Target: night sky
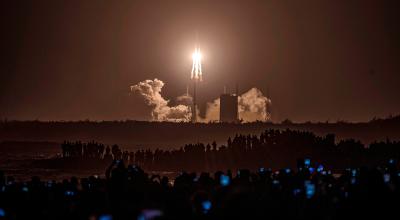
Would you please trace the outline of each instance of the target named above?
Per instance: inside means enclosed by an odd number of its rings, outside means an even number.
[[[128,95],[129,86],[143,80],[158,78],[166,83],[162,94],[173,102],[174,98],[185,93],[191,70],[191,55],[197,42],[201,47],[204,58],[203,63],[204,81],[199,89],[199,99],[203,104],[219,96],[225,84],[232,93],[237,82],[242,93],[253,87],[260,88],[265,94],[269,93],[272,103],[272,117],[275,122],[288,118],[294,121],[322,121],[331,120],[365,121],[375,117],[384,117],[400,113],[400,4],[398,0],[378,1],[363,0],[323,1],[319,0],[301,1],[219,1],[141,1],[125,0],[111,1],[47,0],[18,1],[6,0],[0,3],[1,50],[0,71],[0,119],[81,120],[148,119],[148,109],[140,99]]]

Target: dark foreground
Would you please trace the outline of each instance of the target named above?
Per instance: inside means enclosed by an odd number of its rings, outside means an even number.
[[[97,219],[101,220],[118,219],[279,219],[379,219],[396,218],[400,205],[400,177],[394,160],[390,160],[385,167],[348,169],[338,179],[321,165],[312,163],[307,159],[301,162],[296,170],[284,169],[277,171],[262,168],[253,173],[247,170],[241,170],[234,174],[230,172],[203,173],[199,175],[194,173],[182,173],[172,182],[167,177],[151,176],[136,166],[125,167],[122,161],[114,161],[105,173],[105,179],[94,176],[80,179],[74,178],[60,182],[42,181],[36,177],[26,182],[16,182],[10,177],[0,176],[0,219]]]

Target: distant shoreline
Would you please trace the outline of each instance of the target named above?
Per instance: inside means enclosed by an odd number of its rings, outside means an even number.
[[[267,129],[286,129],[310,131],[320,136],[328,134],[335,134],[337,140],[349,138],[357,139],[367,145],[374,141],[382,141],[387,139],[400,140],[400,116],[384,119],[377,119],[366,122],[342,122],[294,123],[287,121],[281,123],[261,122],[245,123],[241,124],[225,123],[185,123],[163,122],[137,121],[57,121],[50,122],[40,121],[10,121],[6,120],[0,121],[0,142],[11,141],[51,142],[60,143],[65,140],[97,141],[107,144],[117,144],[129,149],[152,148],[156,147],[165,149],[176,148],[188,143],[202,142],[206,143],[214,141],[220,144],[224,144],[228,138],[233,136],[238,133],[257,134]]]

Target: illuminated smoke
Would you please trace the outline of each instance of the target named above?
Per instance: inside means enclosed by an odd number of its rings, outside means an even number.
[[[193,62],[191,74],[191,79],[202,81],[202,69],[201,65],[202,55],[200,49],[201,48],[195,48],[195,52],[192,55]]]
[[[239,96],[239,106],[238,104],[239,118],[244,121],[242,122],[262,121],[266,121],[270,119],[270,115],[268,113],[267,108],[271,102],[271,100],[264,96],[261,91],[257,88],[251,88],[251,89]]]
[[[152,120],[157,121],[184,122],[190,122],[192,116],[191,105],[192,107],[193,98],[187,93],[176,98],[176,103],[179,105],[173,106],[169,106],[169,100],[164,99],[161,95],[161,91],[164,85],[165,85],[163,81],[156,79],[152,80],[146,80],[138,83],[138,84],[131,86],[131,91],[140,94],[144,99],[145,103],[152,108],[151,114]],[[270,119],[270,115],[268,113],[268,107],[271,102],[271,100],[264,96],[258,88],[252,88],[238,97],[238,103],[239,119],[244,122],[262,121],[266,121]],[[197,114],[198,122],[215,122],[219,121],[220,99],[218,98],[211,102],[207,103],[206,111],[204,117],[200,117],[199,112],[201,112],[197,109]]]
[[[270,120],[270,116],[268,113],[267,109],[271,101],[271,100],[264,96],[259,89],[254,87],[249,90],[238,97],[238,107],[239,119],[243,122],[265,121]],[[205,118],[201,120],[204,122],[210,122],[219,121],[220,105],[220,100],[219,98],[211,102],[207,103],[207,108]]]
[[[152,120],[157,121],[185,122],[189,122],[191,118],[191,111],[190,107],[186,105],[180,104],[176,106],[168,106],[169,100],[164,99],[161,95],[161,91],[163,86],[164,86],[164,82],[155,78],[154,80],[146,80],[139,83],[130,87],[132,92],[140,94],[144,99],[145,103],[152,108],[151,117],[152,115]]]

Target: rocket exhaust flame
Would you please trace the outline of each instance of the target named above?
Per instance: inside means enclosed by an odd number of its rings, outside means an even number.
[[[192,55],[193,62],[191,74],[191,79],[194,80],[202,81],[202,69],[201,65],[202,55],[200,50],[201,49],[196,47],[195,50],[195,51]]]
[[[201,49],[196,47],[194,52],[192,55],[193,62],[191,74],[191,79],[193,82],[193,98],[192,117],[192,122],[197,122],[197,105],[196,90],[196,86],[197,82],[202,81],[202,74],[201,63],[202,55],[200,50]]]

